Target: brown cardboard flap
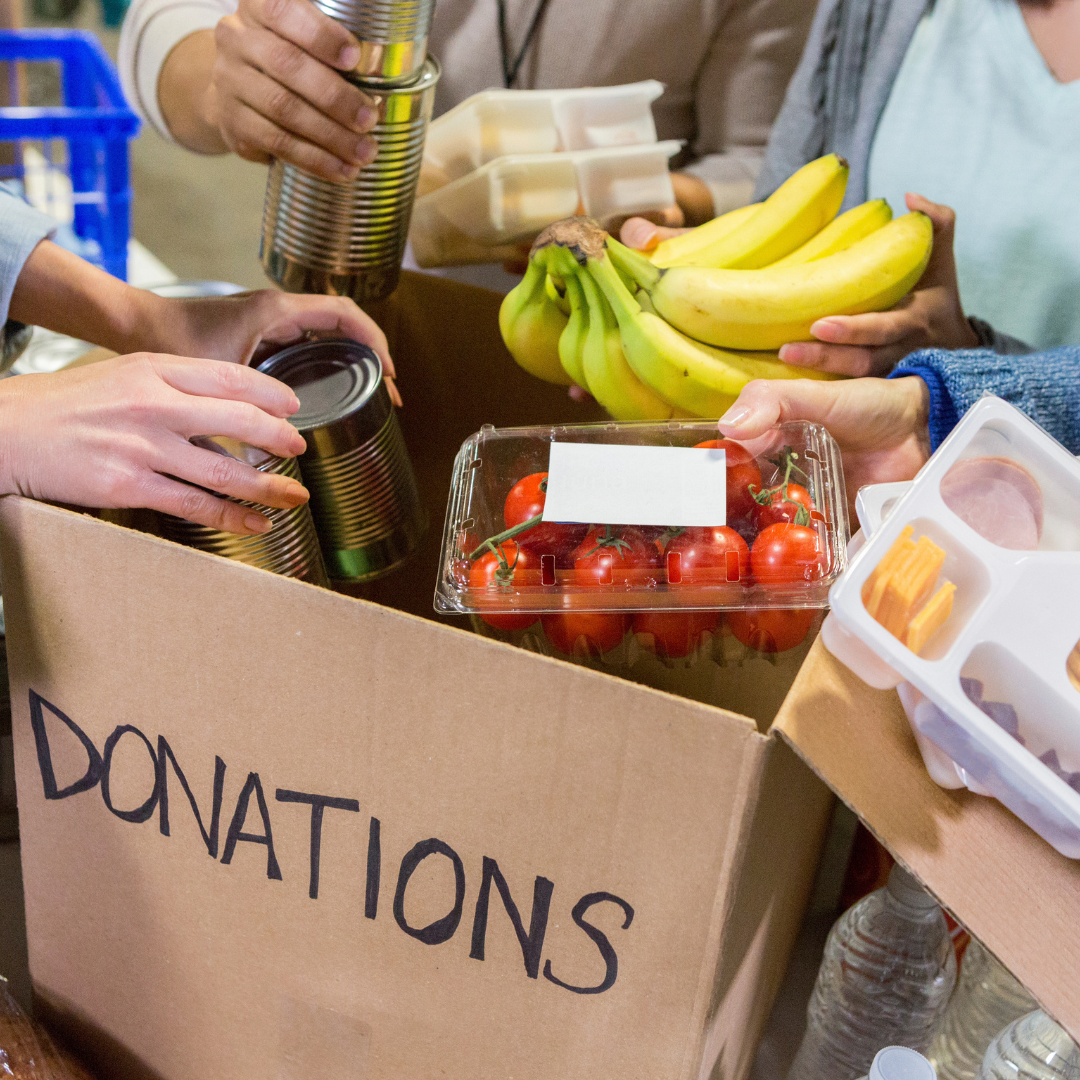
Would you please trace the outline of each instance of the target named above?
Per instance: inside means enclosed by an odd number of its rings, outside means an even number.
[[[743,821],[757,778],[772,757],[782,765],[768,784],[790,780],[793,800],[813,780],[742,718],[33,502],[0,499],[0,523],[32,977],[41,996],[124,1051],[123,1073],[176,1080],[300,1075],[280,1043],[285,1017],[301,1038],[325,1040],[327,1068],[337,1069],[355,1045],[367,1080],[441,1075],[482,1078],[698,1078],[723,937],[758,971],[780,947],[768,931],[723,929],[739,894],[733,881],[762,832]],[[782,883],[806,868],[777,858],[754,895],[787,924],[799,916]],[[751,999],[731,1021],[760,1027],[762,991],[743,985]],[[793,801],[787,812],[810,819],[822,796],[815,784],[805,815]],[[518,908],[524,941],[515,934],[502,886]],[[731,1056],[745,1058],[744,1031],[733,1029]],[[314,830],[313,795],[332,797]],[[210,822],[218,774],[221,794],[216,833]]]
[[[928,776],[896,692],[872,690],[829,653],[818,639],[773,725],[811,766],[858,815],[899,860],[909,867],[950,911],[1004,963],[1052,1015],[1076,1037],[1080,1031],[1080,862],[1064,858],[995,800],[966,792],[941,789]]]

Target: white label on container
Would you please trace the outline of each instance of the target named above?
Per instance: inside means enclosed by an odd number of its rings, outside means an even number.
[[[726,524],[726,452],[722,449],[556,442],[551,445],[544,516],[544,521],[623,525],[685,526],[718,526]]]

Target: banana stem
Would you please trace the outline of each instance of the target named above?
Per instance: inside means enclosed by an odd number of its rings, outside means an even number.
[[[615,270],[611,260],[604,258],[589,258],[587,272],[602,291],[621,326],[628,324],[641,312],[641,306],[631,294]]]
[[[655,287],[664,272],[656,266],[646,257],[622,244],[613,237],[608,236],[606,246],[612,258],[624,272],[628,274],[640,287],[648,291]]]

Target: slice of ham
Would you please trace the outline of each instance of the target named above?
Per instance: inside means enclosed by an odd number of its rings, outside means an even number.
[[[1032,550],[1037,549],[1043,526],[1043,500],[1040,486],[1028,470],[1011,459],[987,456],[959,460],[944,476],[940,485],[940,493],[947,507],[981,536],[995,545],[1012,550]]]

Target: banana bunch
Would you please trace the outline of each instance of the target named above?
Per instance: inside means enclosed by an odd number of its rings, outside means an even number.
[[[805,166],[762,203],[742,208],[658,245],[650,255],[628,249],[584,217],[557,222],[538,236],[524,280],[505,297],[500,313],[500,327],[508,349],[522,367],[548,381],[583,386],[618,420],[663,420],[676,416],[720,416],[752,379],[833,377],[782,363],[774,351],[787,342],[811,339],[810,326],[821,317],[884,310],[896,304],[919,280],[931,255],[932,225],[925,215],[913,212],[894,220],[885,200],[872,200],[837,217],[849,171],[843,159],[831,154]]]

